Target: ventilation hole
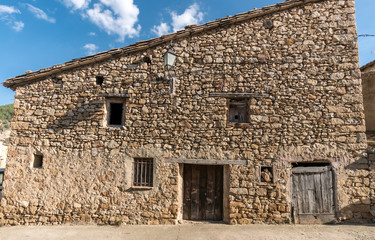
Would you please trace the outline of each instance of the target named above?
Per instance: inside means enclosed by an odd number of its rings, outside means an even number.
[[[104,77],[102,76],[96,76],[96,84],[100,86],[102,86],[102,85],[104,81]]]
[[[272,167],[268,166],[262,166],[261,169],[261,182],[272,183],[273,181],[273,174]]]
[[[33,167],[36,168],[42,168],[43,166],[43,155],[41,154],[34,154],[34,158]]]

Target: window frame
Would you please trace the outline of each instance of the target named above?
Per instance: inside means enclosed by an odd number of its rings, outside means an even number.
[[[249,118],[249,99],[247,98],[227,98],[227,122],[231,124],[246,124],[250,123]],[[236,105],[241,105],[244,104],[245,106],[245,120],[243,121],[231,121],[231,106]]]
[[[262,167],[261,165],[259,169],[260,171],[260,179],[259,179],[261,183],[273,183],[275,182],[274,175],[275,175],[274,168],[272,165],[262,165]],[[271,180],[269,182],[265,181],[263,181],[262,173],[265,172],[266,169],[271,175]]]
[[[266,186],[268,185],[275,186],[278,176],[277,166],[273,163],[269,163],[271,164],[264,164],[256,166],[256,177],[257,181],[260,186]],[[268,171],[272,174],[272,178],[270,182],[262,181],[262,170],[264,169],[268,169]]]
[[[33,158],[32,167],[35,169],[42,169],[43,167],[44,159],[44,155],[40,153],[35,153],[34,155],[33,153]]]
[[[106,99],[105,108],[105,119],[104,126],[109,127],[117,128],[121,128],[125,123],[125,119],[126,103],[126,99],[124,98],[108,98]],[[111,104],[122,104],[121,122],[122,123],[118,125],[116,124],[110,124],[111,110]]]
[[[132,185],[131,183],[132,188],[139,189],[152,189],[155,185],[155,162],[154,158],[140,157],[138,157],[133,159],[132,176]],[[148,167],[146,175],[147,180],[143,181],[145,182],[140,181],[141,183],[136,179],[136,168],[139,164],[138,161],[150,161],[147,163]]]
[[[95,77],[95,81],[96,85],[101,87],[103,85],[104,81],[104,76],[100,75],[99,75]]]

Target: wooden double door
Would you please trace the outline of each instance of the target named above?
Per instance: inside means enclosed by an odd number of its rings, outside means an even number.
[[[331,166],[313,166],[311,167],[297,167],[293,168],[292,173],[293,204],[295,218],[297,223],[301,223],[305,224],[312,223],[327,223],[335,221],[335,212],[334,177]]]
[[[219,221],[223,219],[223,166],[211,165],[194,165],[184,164],[183,177],[184,189],[183,196],[184,194],[183,207],[183,219],[190,220]]]

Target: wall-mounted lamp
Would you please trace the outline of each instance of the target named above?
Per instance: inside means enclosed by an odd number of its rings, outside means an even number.
[[[167,80],[169,80],[169,92],[171,95],[175,95],[176,91],[176,80],[175,78],[170,76],[170,74],[169,70],[173,67],[175,66],[175,61],[177,57],[177,56],[173,50],[172,41],[166,53],[163,55],[164,65],[167,70],[167,72],[165,78]]]
[[[173,66],[174,68],[175,61],[177,56],[174,52],[172,46],[170,46],[166,53],[163,56],[164,61],[164,65],[167,69],[168,70],[172,68]]]

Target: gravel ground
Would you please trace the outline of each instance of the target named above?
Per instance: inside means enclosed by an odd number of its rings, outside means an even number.
[[[218,240],[225,239],[259,239],[272,240],[315,239],[344,240],[348,239],[369,240],[375,240],[375,225],[235,225],[235,226],[220,224],[182,224],[184,225],[152,226],[140,225],[107,226],[85,225],[40,226],[30,226],[0,227],[0,239],[14,239],[31,240],[38,239],[59,240],[74,239],[93,240],[98,239],[102,240],[106,239],[123,240],[140,239],[145,240],[150,239],[155,240],[167,240],[171,239],[176,240],[195,239],[193,240],[205,239],[203,240],[212,239]]]

